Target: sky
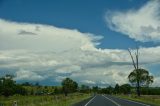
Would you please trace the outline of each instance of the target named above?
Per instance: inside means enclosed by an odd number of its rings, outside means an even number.
[[[6,74],[12,74],[15,76],[15,80],[20,83],[28,81],[33,83],[38,82],[44,85],[60,85],[62,80],[67,77],[69,77],[81,84],[86,84],[92,86],[98,85],[104,87],[110,85],[114,86],[117,83],[122,84],[129,83],[127,78],[130,72],[134,69],[127,49],[131,47],[133,55],[136,47],[139,47],[139,53],[140,67],[147,69],[154,78],[154,82],[151,86],[160,86],[160,26],[160,0],[68,0],[0,0],[0,76],[4,76]]]

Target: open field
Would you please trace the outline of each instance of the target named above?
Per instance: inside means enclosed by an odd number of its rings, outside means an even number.
[[[156,106],[160,106],[160,95],[143,95],[140,97],[139,97],[135,95],[127,96],[129,95],[118,95],[118,97],[119,97],[132,100],[146,103],[155,105]]]
[[[66,97],[64,95],[60,95],[50,96],[49,95],[43,96],[21,96],[17,95],[6,98],[1,96],[0,99],[0,103],[3,104],[5,105],[3,106],[12,106],[13,102],[13,101],[17,101],[18,105],[19,106],[54,106],[52,105],[57,106],[70,106],[75,103],[83,100],[88,98],[89,97],[91,96],[89,94],[85,94],[75,93],[76,94],[71,94]]]

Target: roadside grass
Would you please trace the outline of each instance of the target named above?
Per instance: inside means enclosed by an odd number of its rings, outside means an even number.
[[[142,95],[139,97],[135,95],[129,95],[131,96],[127,95],[115,95],[118,97],[131,100],[141,102],[148,104],[151,104],[156,106],[160,106],[160,95]]]
[[[0,96],[0,104],[3,104],[5,106],[12,106],[13,102],[16,101],[17,101],[18,106],[71,106],[71,105],[81,101],[90,97],[90,95],[89,94],[75,93],[74,94],[70,94],[66,97],[63,95],[58,95],[50,96],[52,95],[40,96],[25,96],[15,95],[7,98],[5,97]]]

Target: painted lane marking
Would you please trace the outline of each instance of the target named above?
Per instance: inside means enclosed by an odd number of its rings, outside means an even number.
[[[83,106],[87,106],[96,96],[93,98],[88,102]]]
[[[125,101],[127,101],[135,103],[146,106],[151,106],[143,103],[142,103],[130,100],[124,99],[118,97],[114,97]]]
[[[109,100],[117,106],[122,106],[113,100],[103,95],[102,96]]]

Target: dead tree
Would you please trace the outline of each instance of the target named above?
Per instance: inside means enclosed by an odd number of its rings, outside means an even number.
[[[130,55],[132,60],[132,64],[133,64],[133,66],[137,73],[137,75],[138,75],[139,72],[138,71],[139,70],[139,49],[138,48],[136,48],[135,57],[136,60],[135,61],[130,49],[128,49],[128,51]],[[137,91],[137,95],[140,96],[140,81],[139,78],[137,78],[137,81],[136,81],[136,91]],[[138,77],[138,76],[137,76]]]

